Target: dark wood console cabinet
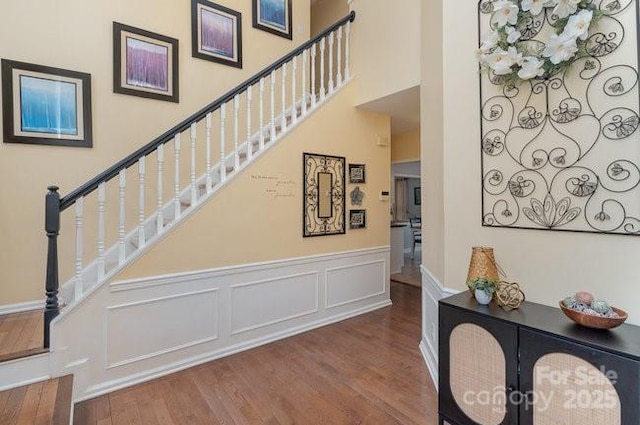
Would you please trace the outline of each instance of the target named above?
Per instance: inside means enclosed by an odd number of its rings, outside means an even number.
[[[493,303],[487,306],[479,305],[468,292],[464,292],[439,301],[439,424],[455,425],[640,425],[640,327],[626,324],[611,330],[598,330],[585,328],[571,322],[559,309],[525,301],[519,309],[507,312]]]

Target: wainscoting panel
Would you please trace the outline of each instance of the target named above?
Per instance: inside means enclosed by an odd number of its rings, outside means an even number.
[[[241,284],[231,286],[231,334],[234,335],[318,312],[318,299],[319,277],[317,272],[308,273]]]
[[[206,342],[212,341],[218,338],[218,330],[219,301],[218,288],[112,306],[107,308],[106,356],[108,368],[120,366]]]
[[[385,260],[379,260],[373,262],[359,263],[351,265],[327,269],[326,301],[328,309],[341,306],[384,294],[386,290],[385,271]]]
[[[52,326],[51,370],[53,375],[74,374],[74,401],[81,401],[152,379],[205,362],[390,305],[388,271],[389,247],[373,248],[162,276],[156,276],[128,281],[116,281],[98,288],[80,302],[54,320]]]

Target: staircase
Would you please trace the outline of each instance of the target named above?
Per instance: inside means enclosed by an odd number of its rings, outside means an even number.
[[[46,283],[46,303],[44,315],[44,353],[0,364],[1,389],[7,389],[59,375],[63,367],[46,351],[51,345],[51,324],[61,320],[96,291],[192,215],[248,167],[328,100],[350,81],[349,46],[350,26],[356,16],[353,12],[320,34],[264,69],[149,143],[65,196],[60,196],[58,187],[50,186],[46,196],[45,227],[48,239]],[[59,285],[60,269],[66,274],[63,285]],[[77,359],[79,367],[92,359]]]

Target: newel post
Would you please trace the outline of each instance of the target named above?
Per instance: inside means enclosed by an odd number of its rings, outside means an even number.
[[[60,228],[60,198],[57,186],[50,186],[45,197],[45,229],[48,240],[48,246],[45,289],[46,291],[46,301],[44,315],[44,348],[49,348],[50,344],[50,322],[59,314],[58,295],[59,284],[58,275],[58,263],[57,240]]]

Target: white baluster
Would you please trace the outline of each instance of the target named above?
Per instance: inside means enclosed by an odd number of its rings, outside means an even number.
[[[191,191],[191,206],[195,205],[197,200],[197,193],[196,170],[196,152],[197,132],[196,123],[192,123],[190,127],[191,151],[191,168],[190,173]]]
[[[164,226],[164,219],[163,196],[163,179],[164,157],[164,144],[158,145],[157,154],[157,175],[158,173],[157,182],[157,210],[156,219],[157,227],[156,234],[158,235],[163,232]]]
[[[302,98],[302,102],[301,117],[305,116],[307,111],[307,95],[306,91],[307,79],[306,81],[307,72],[308,50],[304,50],[302,56],[302,95],[301,100]]]
[[[105,254],[105,212],[106,192],[105,187],[107,183],[103,182],[99,184],[97,192],[98,202],[98,221],[97,244],[97,278],[98,282],[104,278],[106,261]]]
[[[220,125],[220,163],[219,167],[220,181],[222,184],[226,179],[226,163],[225,140],[225,136],[226,114],[226,105],[224,102],[220,107],[221,124]]]
[[[292,123],[296,124],[298,120],[297,113],[297,107],[296,103],[297,95],[296,91],[297,65],[297,57],[292,58]]]
[[[271,114],[270,125],[271,129],[270,142],[273,143],[276,139],[276,135],[275,112],[275,75],[276,77],[275,70],[271,72],[270,85],[270,116]]]
[[[259,151],[262,151],[264,148],[264,130],[263,132],[264,126],[264,97],[265,83],[264,78],[260,78],[259,89],[260,93],[259,98],[260,98],[259,115]]]
[[[287,127],[286,104],[286,89],[287,67],[287,63],[283,63],[281,70],[281,91],[282,105],[281,128],[281,133],[286,131]]]
[[[333,64],[334,61],[333,56],[333,49],[334,45],[335,33],[331,32],[328,38],[329,46],[329,65],[328,69],[329,79],[329,94],[333,93],[334,89],[334,80],[333,73],[334,75]]]
[[[311,104],[312,108],[316,106],[316,59],[317,51],[316,49],[317,43],[314,43],[311,48]]]
[[[251,120],[252,98],[252,86],[248,86],[247,89],[247,145],[246,143],[247,149],[247,160],[250,161],[253,155],[253,142],[251,139],[251,133],[252,129]]]
[[[118,264],[121,265],[123,264],[126,258],[125,233],[125,226],[126,222],[125,218],[126,210],[125,200],[126,180],[126,169],[122,169],[119,173],[119,218],[118,245],[119,247]]]
[[[342,46],[343,30],[340,26],[337,31],[337,71],[336,69],[337,77],[337,83],[339,87],[342,83]]]
[[[181,134],[177,133],[174,138],[174,202],[174,224],[181,215],[180,190],[180,171],[181,143]]]
[[[234,98],[234,172],[238,172],[240,164],[239,149],[238,150],[239,142],[239,111],[240,107],[239,102],[239,95],[235,95]]]
[[[206,188],[207,194],[211,193],[213,184],[212,180],[211,169],[211,142],[212,120],[212,113],[207,113],[205,122],[206,128]]]
[[[76,235],[75,270],[74,293],[74,298],[77,302],[81,298],[83,291],[82,265],[83,261],[83,214],[84,197],[80,197],[75,204],[75,225]]]
[[[351,23],[347,21],[345,32],[346,35],[345,40],[345,66],[344,77],[346,80],[350,79],[350,39]]]
[[[139,199],[138,222],[138,248],[141,248],[145,245],[146,239],[144,224],[145,214],[145,175],[146,171],[145,158],[143,155],[138,162],[139,186]]]
[[[326,95],[325,90],[325,55],[326,37],[321,39],[320,44],[320,77],[319,75],[320,81],[320,98],[322,102],[325,98]]]

